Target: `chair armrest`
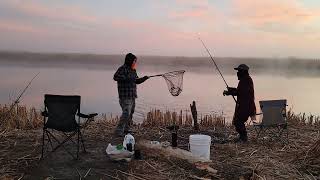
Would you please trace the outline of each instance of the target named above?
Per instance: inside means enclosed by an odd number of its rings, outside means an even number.
[[[49,115],[47,111],[43,111],[42,113],[41,111],[41,115],[45,117],[49,117],[47,116]]]
[[[92,118],[98,115],[97,113],[87,114],[78,113],[77,115],[82,118]]]

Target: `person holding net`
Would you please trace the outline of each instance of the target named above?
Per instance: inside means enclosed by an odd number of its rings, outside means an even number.
[[[137,90],[136,85],[144,82],[151,77],[163,77],[167,83],[168,89],[172,96],[178,96],[182,91],[184,70],[169,72],[164,74],[160,74],[151,76],[145,76],[140,79],[137,75],[136,69],[137,57],[131,53],[128,53],[126,56],[124,65],[118,68],[118,69],[114,75],[114,80],[117,81],[118,86],[119,102],[122,109],[122,114],[119,122],[116,129],[115,134],[118,136],[123,136],[125,132],[130,130],[130,126],[134,123],[132,119],[134,113],[135,107],[135,100],[137,97]]]
[[[113,80],[117,81],[119,100],[120,105],[122,110],[122,114],[119,121],[115,131],[115,135],[118,136],[123,136],[125,132],[130,130],[130,126],[133,124],[132,119],[133,113],[134,115],[135,105],[135,100],[137,97],[137,84],[140,84],[146,81],[150,77],[146,76],[139,78],[137,75],[136,68],[137,58],[134,54],[130,53],[128,53],[125,58],[125,64],[118,68],[118,69],[114,75]]]

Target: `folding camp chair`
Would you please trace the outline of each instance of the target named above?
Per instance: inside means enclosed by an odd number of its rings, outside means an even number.
[[[255,130],[257,134],[257,138],[258,138],[262,135],[267,135],[265,134],[271,135],[272,138],[275,138],[281,141],[285,142],[281,137],[283,134],[285,130],[286,132],[286,138],[288,142],[288,131],[286,113],[287,100],[269,100],[267,101],[259,101],[260,106],[262,113],[262,120],[260,124],[255,123],[253,124],[255,128]]]
[[[45,107],[42,113],[43,119],[43,127],[42,148],[42,152],[41,159],[44,157],[45,141],[50,143],[52,151],[50,152],[55,152],[58,148],[62,147],[75,159],[79,159],[79,151],[80,139],[84,152],[86,152],[84,144],[83,135],[82,137],[81,129],[85,128],[88,124],[98,114],[96,113],[87,115],[81,113],[80,109],[81,97],[79,96],[75,96],[53,95],[45,94],[44,99],[44,105]],[[65,147],[65,142],[71,141],[77,147],[76,158],[72,152]],[[58,133],[63,135],[64,139],[58,138],[53,131],[57,131]],[[80,124],[80,118],[87,119],[84,123]],[[77,135],[77,141],[75,142],[72,138]],[[53,144],[53,140],[58,144],[54,148]],[[76,114],[78,118],[76,119]]]

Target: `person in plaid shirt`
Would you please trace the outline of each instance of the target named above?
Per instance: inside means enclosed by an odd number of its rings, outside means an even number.
[[[118,68],[118,69],[114,75],[113,79],[117,82],[119,98],[119,102],[122,109],[122,114],[119,122],[116,129],[115,134],[119,136],[123,136],[125,131],[129,131],[130,127],[131,124],[132,126],[132,118],[135,108],[135,100],[137,97],[137,84],[140,84],[146,81],[149,77],[147,76],[140,78],[137,75],[136,68],[137,58],[134,54],[130,53],[128,53],[125,58],[125,64]]]

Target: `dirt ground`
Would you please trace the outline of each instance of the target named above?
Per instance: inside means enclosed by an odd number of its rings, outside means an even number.
[[[148,153],[142,152],[143,160],[133,160],[129,163],[125,162],[113,162],[106,156],[105,151],[108,143],[117,144],[122,143],[122,138],[115,138],[112,134],[114,126],[108,125],[105,123],[96,123],[89,126],[84,135],[87,153],[80,153],[80,160],[75,160],[62,149],[49,155],[43,160],[39,161],[41,154],[41,144],[42,130],[22,130],[4,131],[0,132],[0,179],[81,179],[115,179],[205,179],[203,178],[213,179],[320,179],[320,164],[314,163],[308,164],[306,160],[308,148],[320,137],[319,129],[312,127],[289,127],[289,143],[285,144],[279,141],[265,138],[263,140],[254,138],[254,132],[252,128],[249,128],[249,142],[242,144],[236,144],[230,141],[235,135],[233,130],[228,128],[217,128],[203,129],[200,133],[209,135],[214,139],[211,148],[211,157],[212,161],[209,165],[219,172],[215,174],[210,174],[205,171],[196,169],[195,165],[179,159],[158,156],[157,153]],[[134,135],[137,141],[144,139],[162,141],[170,141],[171,136],[169,131],[164,128],[136,127]],[[189,135],[196,133],[190,128],[185,127],[179,130],[178,146],[183,149],[187,149]],[[67,149],[74,149],[71,143],[67,145]],[[87,174],[86,178],[83,177]]]

